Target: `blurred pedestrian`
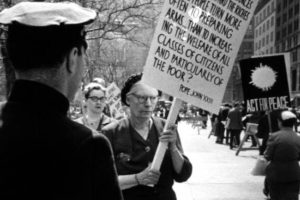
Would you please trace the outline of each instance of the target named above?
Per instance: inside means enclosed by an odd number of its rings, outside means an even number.
[[[234,145],[233,143],[235,140],[235,145],[239,146],[240,144],[240,136],[241,132],[243,129],[242,117],[242,113],[240,107],[240,105],[237,101],[235,104],[234,102],[234,106],[229,112],[227,118],[227,131],[229,132],[230,142],[230,149],[233,149]]]
[[[172,187],[175,181],[180,182],[184,182],[191,176],[192,170],[192,166],[188,158],[184,155],[177,130],[177,126],[173,125],[167,131],[163,131],[165,123],[165,120],[158,118],[152,116],[157,101],[158,91],[141,82],[142,74],[135,74],[128,78],[121,91],[121,101],[130,108],[130,117],[104,127],[102,131],[108,137],[112,144],[114,154],[116,158],[116,164],[119,177],[120,186],[122,190],[125,200],[176,200],[176,195]],[[159,141],[170,143],[163,160],[160,171],[155,170],[151,170],[149,163],[151,163],[154,157]],[[153,187],[148,185],[154,185]]]
[[[73,98],[79,86],[84,66],[84,57],[87,46],[84,25],[93,21],[96,17],[96,12],[73,3],[22,2],[0,13],[0,23],[8,25],[6,46],[10,60],[15,70],[16,80],[1,114],[0,141],[0,199],[11,200],[19,199],[42,200],[58,200],[66,199],[70,200],[109,199],[117,200],[122,199],[110,145],[106,138],[75,122],[67,117],[67,112],[69,108],[69,103]]]
[[[215,124],[215,134],[217,138],[216,141],[216,143],[221,144],[223,144],[223,142],[225,131],[225,127],[226,121],[228,114],[230,108],[228,104],[223,104],[225,105],[222,105],[219,111]],[[228,143],[228,137],[227,135],[225,139],[226,143],[227,145]]]
[[[270,135],[267,145],[267,148],[264,155],[265,157],[271,163],[267,166],[266,173],[266,177],[267,185],[271,199],[272,200],[298,200],[299,191],[300,183],[300,169],[299,165],[300,151],[300,138],[297,133],[293,131],[293,127],[296,122],[296,116],[292,112],[288,111],[282,111],[278,117],[278,123],[280,130]]]

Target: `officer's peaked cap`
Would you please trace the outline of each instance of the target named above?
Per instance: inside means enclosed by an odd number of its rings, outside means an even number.
[[[25,25],[30,26],[40,27],[60,25],[72,25],[87,24],[91,22],[96,18],[97,14],[94,10],[87,8],[82,7],[76,3],[66,2],[53,3],[45,2],[21,2],[10,8],[4,9],[0,14],[0,24],[5,24],[9,25],[15,22]]]

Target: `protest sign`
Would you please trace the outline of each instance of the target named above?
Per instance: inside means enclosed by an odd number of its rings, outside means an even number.
[[[120,93],[121,95],[121,91],[120,90],[114,82],[107,87],[107,104],[108,104],[110,109],[110,113],[113,118],[121,118],[125,116],[125,114],[122,107]]]
[[[289,60],[287,55],[282,54],[280,55],[267,55],[246,59],[240,61],[240,67],[242,79],[242,83],[244,94],[244,99],[246,103],[247,112],[266,111],[270,111],[280,109],[286,109],[290,102],[289,78],[288,74],[290,65]]]
[[[166,0],[161,13],[149,52],[144,69],[143,82],[168,94],[199,107],[214,113],[218,113],[237,53],[258,1],[252,0]]]

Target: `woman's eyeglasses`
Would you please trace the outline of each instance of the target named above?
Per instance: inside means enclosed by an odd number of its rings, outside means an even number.
[[[157,99],[157,96],[144,96],[138,95],[134,93],[132,93],[128,95],[133,95],[138,101],[138,102],[142,104],[143,103],[144,103],[149,99],[151,103],[155,103]]]
[[[99,102],[104,103],[106,101],[106,97],[102,96],[104,97],[89,96],[91,97],[87,97],[90,99],[94,102],[101,101]]]

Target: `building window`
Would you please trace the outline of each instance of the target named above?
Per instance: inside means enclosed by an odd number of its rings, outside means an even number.
[[[287,33],[287,28],[285,26],[282,30],[282,38],[286,37]]]
[[[262,20],[262,13],[260,13],[260,23]]]
[[[254,45],[251,41],[249,44],[249,50],[250,48],[252,52],[254,48]]]
[[[259,19],[257,15],[255,22],[256,20],[256,25],[257,27],[259,23]]]
[[[262,42],[262,47],[266,46],[265,45],[265,37],[263,37]]]
[[[287,49],[290,49],[291,48],[291,44],[292,40],[290,37],[287,41]]]
[[[278,3],[277,6],[277,12],[279,13],[281,10],[281,3]]]
[[[281,50],[283,52],[285,52],[286,48],[286,43],[288,43],[284,40],[283,39]]]
[[[299,19],[296,19],[294,22],[294,31],[297,31],[299,28]]]
[[[259,40],[259,50],[261,47],[261,40]]]
[[[266,17],[266,9],[263,10],[263,16],[265,20]]]
[[[263,25],[263,32],[265,32],[265,22]]]
[[[292,71],[292,91],[295,91],[296,90],[296,86],[297,80],[296,81],[297,75],[297,71],[298,70],[294,69]]]
[[[272,16],[271,19],[271,28],[274,24],[274,16]]]
[[[289,17],[290,20],[293,16],[293,8],[290,8],[288,13]]]
[[[276,52],[279,53],[280,51],[280,45],[277,45],[276,48]]]
[[[279,16],[276,20],[276,26],[280,26],[281,18]]]
[[[280,31],[277,31],[276,36],[276,41],[279,41],[281,38]]]
[[[269,41],[269,35],[267,35],[266,38],[266,45],[268,45]]]
[[[287,21],[287,13],[284,13],[283,16],[283,23],[286,23]]]
[[[299,13],[299,4],[298,2],[295,6],[294,13],[294,15],[298,15]]]
[[[273,51],[273,47],[270,48],[270,52],[272,55]]]
[[[284,10],[286,8],[288,4],[288,0],[284,0],[283,6]]]
[[[261,35],[262,27],[260,25],[259,30],[259,37]]]
[[[296,50],[292,52],[292,62],[297,62],[297,48]]]
[[[288,34],[291,34],[293,29],[292,28],[292,24],[291,22],[288,26]]]
[[[267,30],[269,30],[270,22],[270,20],[267,20]]]
[[[273,40],[273,33],[275,32],[271,32],[270,35],[270,42],[274,41]]]
[[[255,33],[255,37],[258,37],[258,30],[256,28]]]
[[[298,35],[294,35],[294,44],[295,46],[298,45]]]

